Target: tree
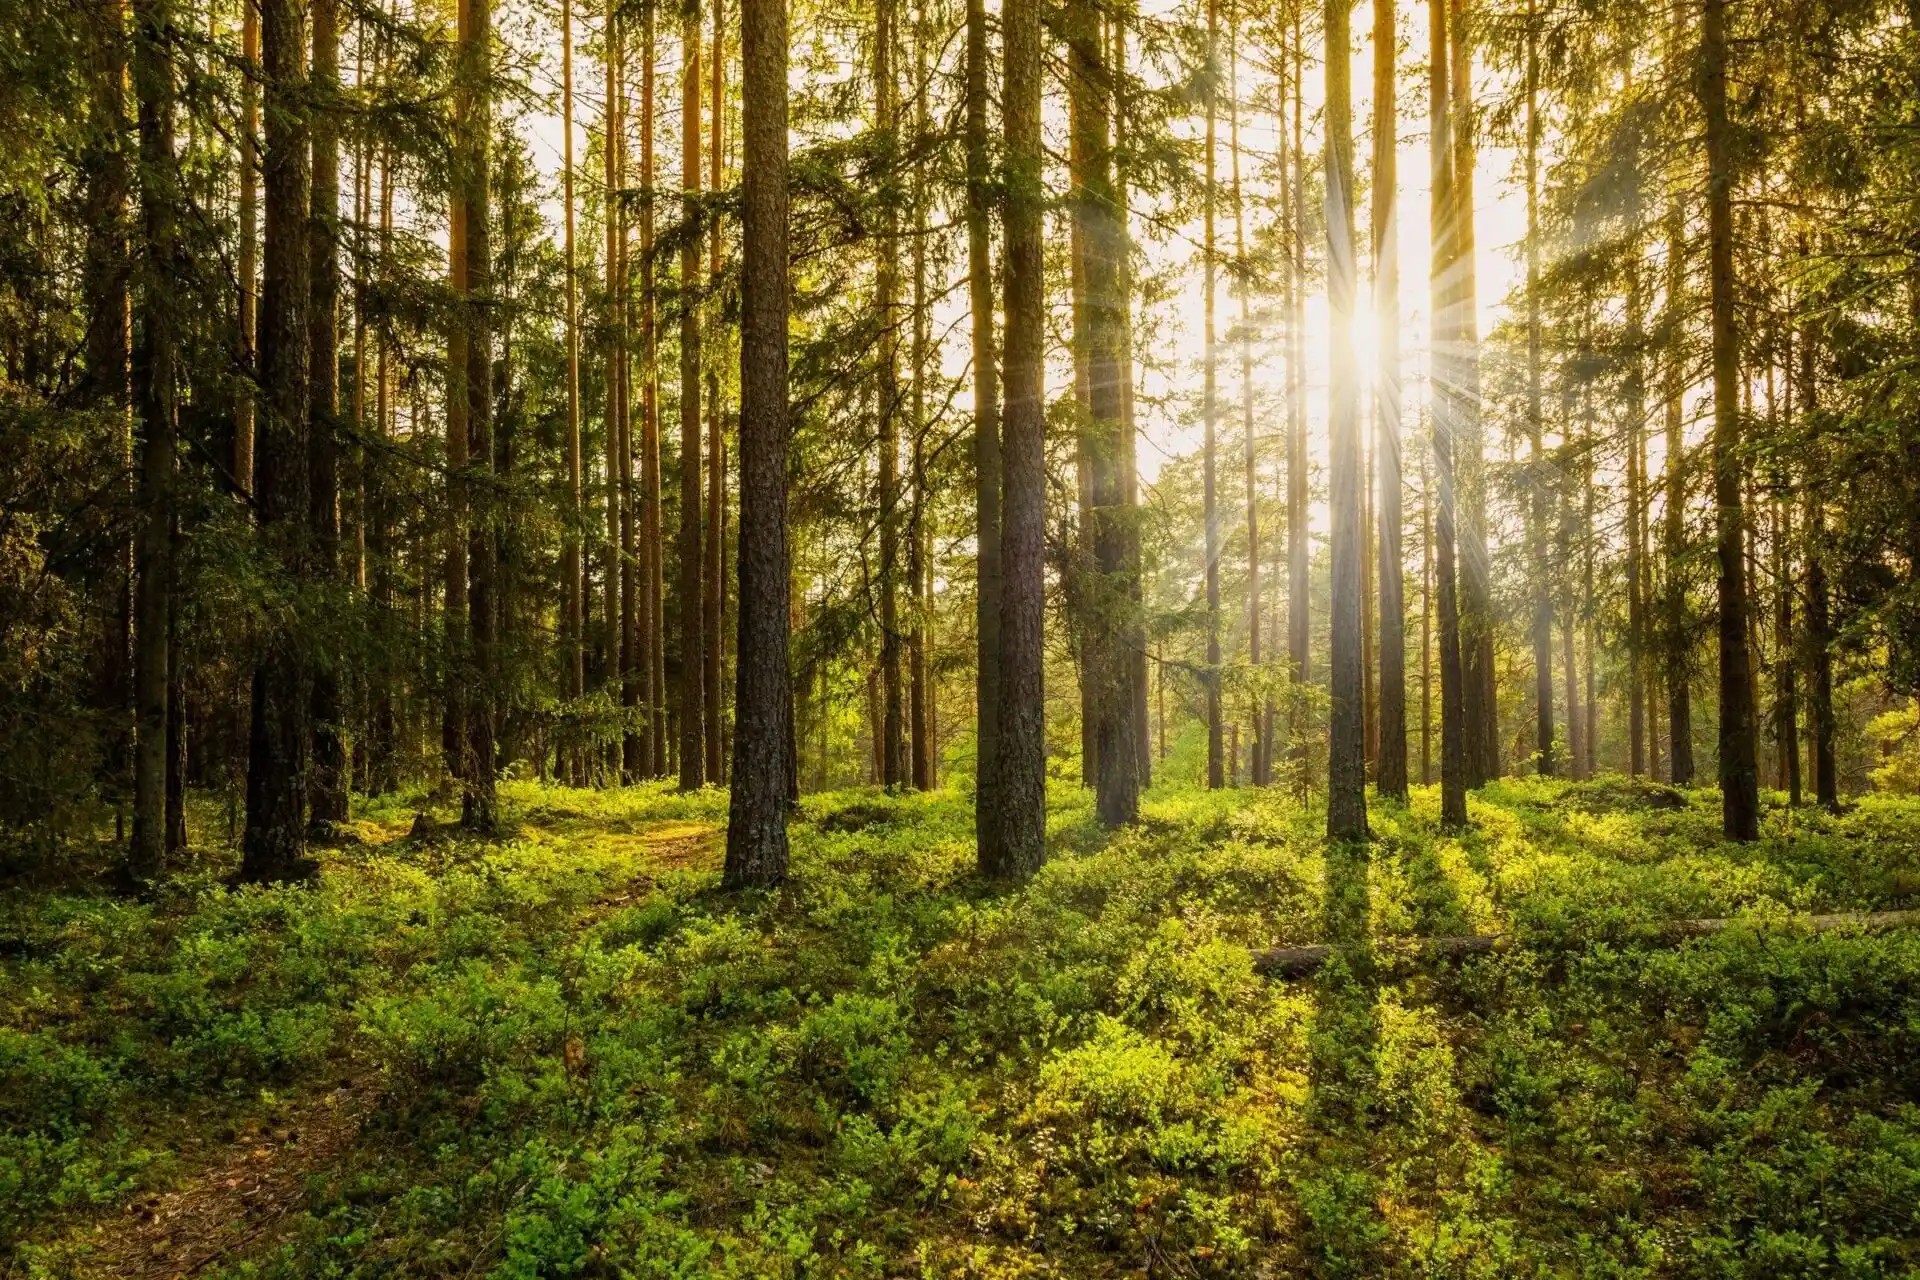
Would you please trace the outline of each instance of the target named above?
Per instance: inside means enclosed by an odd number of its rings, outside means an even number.
[[[1380,795],[1405,800],[1408,790],[1403,566],[1402,449],[1397,181],[1398,117],[1396,61],[1398,50],[1394,0],[1374,0],[1374,79],[1372,248],[1380,366],[1375,387],[1378,549],[1380,716],[1375,776]]]
[[[1440,652],[1442,827],[1457,830],[1468,822],[1465,795],[1468,783],[1463,647],[1457,576],[1457,493],[1453,466],[1459,399],[1458,313],[1461,305],[1454,277],[1456,255],[1461,251],[1457,236],[1458,208],[1453,188],[1456,153],[1451,137],[1452,111],[1448,0],[1429,0],[1430,59],[1429,68],[1430,154],[1432,171],[1430,229],[1431,240],[1430,279],[1435,340],[1431,357],[1430,449],[1434,484],[1434,572]]]
[[[1005,167],[1005,392],[1002,457],[1000,730],[990,797],[992,840],[980,862],[983,873],[1000,876],[1030,875],[1045,861],[1044,610],[1045,475],[1044,350],[1044,279],[1041,246],[1041,217],[1043,208],[1041,119],[1042,53],[1040,10],[1036,0],[1006,0],[1002,12]]]
[[[1328,0],[1325,10],[1326,58],[1326,146],[1330,371],[1329,404],[1332,570],[1330,673],[1331,693],[1327,834],[1335,840],[1359,840],[1367,836],[1361,651],[1361,563],[1364,553],[1361,514],[1361,456],[1359,426],[1359,372],[1352,336],[1357,274],[1352,211],[1353,177],[1350,68],[1350,0]]]
[[[696,298],[699,257],[698,236],[688,233],[683,240],[680,264],[682,298],[680,316],[680,532],[679,536],[681,661],[679,718],[680,740],[680,788],[693,791],[705,784],[705,636],[702,602],[703,585],[700,386],[701,326]],[[698,0],[682,0],[682,212],[690,225],[700,216],[700,32]]]
[[[732,783],[724,880],[730,886],[774,884],[786,877],[792,700],[788,664],[789,574],[786,522],[788,371],[787,19],[785,0],[743,0],[741,11],[743,185],[741,355],[739,601]]]
[[[494,460],[491,313],[494,304],[489,232],[490,212],[489,147],[491,135],[491,0],[462,0],[459,40],[465,65],[467,97],[463,119],[455,121],[462,145],[455,169],[465,210],[466,304],[461,320],[467,332],[465,390],[471,474],[470,494],[479,493],[479,502],[470,504],[469,545],[468,644],[474,681],[465,692],[468,739],[463,775],[462,825],[483,836],[494,833],[498,824],[494,720],[496,549],[497,496],[490,483]]]
[[[297,590],[308,569],[309,453],[308,447],[310,260],[310,181],[302,9],[296,0],[264,0],[260,6],[266,127],[263,159],[264,271],[260,321],[261,412],[257,424],[254,489],[261,540],[275,556],[289,588]],[[305,872],[305,801],[310,737],[308,715],[311,683],[297,622],[283,611],[254,666],[242,879],[277,881]]]
[[[312,485],[309,510],[315,574],[322,584],[333,586],[340,580],[339,311],[339,70],[338,11],[335,0],[312,0],[311,116],[312,180],[310,239],[311,278],[309,443]],[[311,714],[313,738],[308,796],[310,837],[329,837],[348,817],[349,762],[338,663],[328,660],[314,664]]]
[[[141,222],[141,331],[132,366],[135,411],[140,427],[138,519],[135,535],[134,661],[135,753],[134,820],[128,868],[137,882],[149,882],[162,872],[166,842],[170,661],[168,627],[171,606],[177,349],[179,328],[176,309],[178,172],[174,152],[175,75],[168,28],[173,16],[166,0],[143,0],[134,10],[133,76],[138,115]]]
[[[1536,729],[1536,768],[1543,777],[1555,773],[1555,748],[1552,626],[1554,614],[1548,524],[1548,488],[1543,437],[1541,300],[1540,296],[1538,178],[1541,129],[1539,110],[1538,19],[1534,0],[1529,0],[1525,38],[1526,147],[1525,156],[1526,189],[1527,423],[1532,473],[1529,485],[1529,512],[1533,606],[1531,633],[1535,673]]]
[[[1206,706],[1208,741],[1208,787],[1220,790],[1225,784],[1223,743],[1224,721],[1221,692],[1221,602],[1220,579],[1221,533],[1217,501],[1217,348],[1215,314],[1218,269],[1216,231],[1216,124],[1220,69],[1217,0],[1207,0],[1206,19],[1204,205],[1204,235],[1202,248],[1204,279],[1203,389],[1202,393],[1206,604]]]
[[[563,699],[578,700],[585,692],[584,643],[584,585],[580,537],[584,518],[582,507],[583,458],[581,428],[578,290],[576,251],[574,124],[573,0],[562,0],[563,159],[563,247],[565,275],[566,409],[566,530],[562,558],[562,607],[560,645],[560,691]],[[585,783],[584,766],[576,744],[569,744],[561,772],[568,782],[577,786]]]
[[[976,533],[976,663],[976,855],[984,869],[994,846],[989,799],[994,793],[1000,720],[1001,506],[1001,468],[998,370],[995,351],[990,176],[988,149],[987,25],[984,0],[967,0],[965,68],[965,135],[967,258],[972,350]]]
[[[1738,335],[1736,331],[1732,197],[1734,163],[1727,100],[1727,48],[1725,0],[1704,0],[1700,50],[1701,72],[1697,88],[1705,122],[1714,425],[1712,439],[1719,618],[1719,772],[1722,794],[1722,829],[1726,838],[1743,841],[1757,840],[1759,815],[1756,724],[1747,633],[1749,606],[1744,547]]]

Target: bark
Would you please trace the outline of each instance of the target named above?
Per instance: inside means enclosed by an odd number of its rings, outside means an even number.
[[[793,717],[788,651],[790,569],[786,525],[788,386],[787,14],[785,0],[743,0],[741,11],[742,71],[742,212],[739,601],[733,765],[724,881],[729,887],[774,885],[786,877],[788,858],[786,823],[793,780]]]
[[[312,185],[310,239],[311,282],[309,443],[312,485],[309,506],[315,576],[330,587],[340,582],[339,383],[339,124],[338,8],[334,0],[312,0]],[[340,673],[334,660],[316,662],[313,673],[311,773],[309,780],[309,823],[314,834],[329,833],[348,818],[349,761],[347,756]]]
[[[1363,708],[1364,684],[1361,661],[1363,532],[1361,514],[1362,468],[1359,420],[1359,371],[1352,338],[1357,279],[1352,206],[1353,181],[1350,58],[1338,55],[1350,48],[1349,0],[1329,0],[1325,7],[1326,59],[1326,147],[1330,372],[1329,405],[1332,584],[1330,627],[1330,712],[1327,833],[1335,840],[1361,840],[1367,836]]]
[[[1375,388],[1379,615],[1379,709],[1375,780],[1380,796],[1407,799],[1407,763],[1402,484],[1402,414],[1397,213],[1397,101],[1395,0],[1374,0],[1373,253],[1380,367]]]
[[[1128,677],[1137,566],[1130,558],[1131,522],[1124,506],[1122,332],[1125,321],[1119,291],[1120,224],[1109,127],[1112,83],[1099,16],[1092,3],[1076,0],[1067,12],[1075,149],[1081,160],[1081,180],[1074,212],[1081,229],[1089,412],[1083,428],[1090,482],[1088,523],[1093,561],[1089,575],[1086,643],[1093,697],[1096,812],[1104,826],[1119,826],[1137,821],[1139,785],[1134,696]]]
[[[1644,550],[1645,474],[1643,445],[1644,389],[1640,355],[1643,336],[1642,309],[1638,264],[1630,263],[1627,290],[1627,340],[1630,354],[1626,380],[1625,433],[1626,510],[1625,517],[1628,612],[1627,645],[1627,671],[1629,726],[1628,776],[1637,777],[1646,771],[1646,729],[1644,676],[1645,634]]]
[[[1668,701],[1670,776],[1674,786],[1687,787],[1694,783],[1690,686],[1691,660],[1687,618],[1685,562],[1689,554],[1685,515],[1689,484],[1682,404],[1685,386],[1684,353],[1681,330],[1685,281],[1683,216],[1678,197],[1670,204],[1667,222],[1667,291],[1672,348],[1666,361],[1664,405],[1666,453],[1665,504],[1663,535],[1666,570],[1665,597],[1665,678]]]
[[[1247,618],[1249,666],[1258,674],[1262,661],[1261,630],[1260,526],[1257,481],[1257,455],[1253,393],[1253,328],[1246,252],[1244,204],[1240,170],[1240,144],[1236,95],[1229,105],[1229,141],[1236,263],[1243,274],[1239,284],[1239,342],[1244,460],[1244,502],[1246,515],[1248,594]],[[1250,781],[1257,787],[1269,783],[1268,751],[1260,705],[1256,702],[1252,710]],[[1237,27],[1230,35],[1230,51],[1237,36]],[[1230,60],[1237,69],[1237,54],[1230,52]]]
[[[1458,489],[1455,528],[1458,547],[1458,591],[1463,675],[1468,786],[1475,787],[1501,774],[1493,647],[1493,611],[1487,539],[1480,359],[1478,329],[1474,182],[1475,162],[1472,51],[1461,20],[1466,0],[1451,0],[1449,89],[1452,97],[1449,134],[1452,148],[1453,241],[1452,260],[1456,283],[1453,341],[1458,353],[1454,365],[1455,420],[1453,425],[1454,459]]]
[[[1431,450],[1435,491],[1434,535],[1441,688],[1441,819],[1443,828],[1458,829],[1468,824],[1465,794],[1469,783],[1462,632],[1456,558],[1457,497],[1454,470],[1454,445],[1460,401],[1458,379],[1459,304],[1452,271],[1458,248],[1458,208],[1453,189],[1455,152],[1452,141],[1448,0],[1430,0],[1430,150],[1432,173],[1430,287],[1435,338],[1432,360]]]
[[[726,781],[723,679],[725,645],[726,447],[721,406],[717,358],[707,365],[708,450],[707,527],[702,603],[707,644],[704,651],[706,773],[709,781],[722,786]],[[724,0],[713,0],[714,27],[710,84],[710,190],[717,194],[723,190]],[[716,290],[721,268],[722,234],[718,225],[708,231],[709,282]],[[715,333],[724,333],[716,322]]]
[[[1536,767],[1543,777],[1556,772],[1554,711],[1552,566],[1548,550],[1548,484],[1543,442],[1542,380],[1542,334],[1540,306],[1538,179],[1541,127],[1538,110],[1539,83],[1537,9],[1529,0],[1526,41],[1526,124],[1527,394],[1528,424],[1532,474],[1529,486],[1533,604],[1532,635],[1535,675],[1536,721]]]
[[[1290,683],[1303,689],[1310,677],[1310,611],[1309,576],[1311,551],[1308,518],[1310,486],[1307,440],[1305,345],[1305,175],[1303,91],[1304,63],[1300,18],[1296,12],[1292,35],[1292,183],[1286,194],[1292,247],[1287,278],[1289,326],[1288,340],[1287,549],[1288,579],[1288,674]],[[1304,786],[1308,749],[1308,717],[1300,691],[1289,695],[1289,730],[1300,780]]]
[[[1002,11],[1004,63],[1003,108],[1006,155],[1005,236],[1005,408],[1002,455],[1004,500],[1001,545],[1001,720],[991,797],[992,841],[981,860],[983,873],[1017,877],[1035,872],[1045,860],[1044,545],[1045,534],[1044,275],[1041,239],[1043,188],[1041,12],[1037,0],[1005,0]]]
[[[1713,458],[1719,617],[1719,773],[1722,791],[1723,834],[1731,840],[1750,841],[1758,838],[1757,730],[1747,633],[1749,601],[1743,550],[1744,524],[1738,405],[1739,355],[1735,318],[1732,197],[1733,167],[1727,100],[1727,45],[1725,0],[1704,0],[1698,91],[1704,115],[1708,173],[1707,190],[1714,399]]]
[[[1153,748],[1149,725],[1146,615],[1142,607],[1144,588],[1138,490],[1137,439],[1135,427],[1132,328],[1133,275],[1127,152],[1126,78],[1128,61],[1126,23],[1131,7],[1124,4],[1112,23],[1113,40],[1111,109],[1116,160],[1117,267],[1116,272],[1120,323],[1121,435],[1122,500],[1126,516],[1127,558],[1133,569],[1131,592],[1133,627],[1127,642],[1128,679],[1132,689],[1138,786],[1143,792],[1152,782]],[[1267,704],[1267,736],[1271,737],[1271,703]]]
[[[257,275],[259,144],[260,5],[254,3],[242,3],[242,74],[240,90],[238,273],[239,330],[236,357],[241,376],[237,381],[234,409],[233,443],[230,465],[234,486],[242,493],[253,493],[256,422],[255,394],[249,380],[257,375]]]
[[[310,454],[308,449],[310,268],[308,223],[311,189],[304,58],[304,7],[296,0],[262,0],[261,23],[266,132],[263,162],[264,266],[260,327],[261,411],[257,424],[254,489],[261,538],[296,591],[309,571]],[[268,634],[253,673],[246,819],[241,877],[252,880],[284,879],[304,872],[305,804],[310,737],[308,717],[311,682],[296,621],[280,621]]]
[[[1833,705],[1832,646],[1834,637],[1831,616],[1830,589],[1826,570],[1827,546],[1824,500],[1817,485],[1808,485],[1806,499],[1807,591],[1806,654],[1809,665],[1810,722],[1816,802],[1837,813],[1839,804],[1835,741],[1837,725]],[[1818,332],[1810,321],[1802,328],[1799,346],[1798,374],[1801,415],[1814,419],[1818,406],[1817,358]]]
[[[681,654],[679,718],[679,784],[682,790],[695,790],[705,784],[705,649],[707,642],[702,608],[703,554],[701,483],[702,429],[700,413],[701,319],[694,294],[699,267],[699,238],[689,234],[683,243],[680,265],[683,298],[680,310],[680,523],[679,542]],[[682,13],[682,215],[690,222],[698,218],[700,201],[700,55],[701,43],[697,3],[690,0]]]
[[[563,246],[565,277],[565,317],[567,413],[565,447],[567,479],[562,556],[562,611],[560,645],[560,683],[563,702],[577,700],[584,694],[584,586],[581,548],[583,459],[580,414],[580,381],[574,137],[573,0],[562,0],[563,115]],[[564,735],[559,772],[568,784],[578,786],[584,782],[584,763],[571,729]]]
[[[886,200],[880,215],[880,225],[875,240],[875,310],[878,323],[876,381],[880,560],[879,575],[883,710],[882,783],[890,789],[908,783],[903,675],[903,636],[899,622],[898,583],[900,568],[900,508],[898,414],[897,270],[894,258],[899,242],[892,200]],[[894,157],[897,105],[897,87],[894,60],[896,0],[876,0],[873,67],[874,129],[884,154]]]
[[[931,340],[927,274],[928,198],[925,169],[915,169],[911,202],[914,213],[912,327],[913,398],[911,415],[913,500],[909,531],[909,577],[915,602],[909,645],[912,785],[920,791],[934,786],[934,749],[927,647],[931,614],[929,509],[926,472],[927,394]],[[914,128],[917,137],[928,133],[925,6],[921,6],[914,24]]]
[[[468,740],[462,811],[462,825],[477,834],[492,834],[498,827],[494,723],[498,504],[491,476],[494,461],[491,321],[493,298],[489,237],[491,105],[491,0],[462,0],[460,40],[467,66],[469,105],[464,125],[466,158],[459,174],[465,186],[467,303],[463,319],[468,332],[465,388],[474,501],[470,521],[468,642],[473,677],[466,691]]]
[[[1001,467],[998,369],[995,348],[993,282],[990,215],[992,174],[988,154],[987,25],[984,0],[968,0],[966,21],[965,120],[969,302],[972,346],[977,573],[976,770],[976,857],[985,869],[993,847],[994,817],[987,802],[995,793],[1000,713],[1001,513]]]
[[[176,386],[180,322],[174,286],[180,275],[177,245],[178,172],[174,156],[175,71],[170,50],[171,7],[166,0],[141,0],[134,8],[133,76],[138,117],[141,224],[141,336],[132,364],[134,406],[140,434],[135,546],[133,685],[135,715],[133,828],[127,868],[135,882],[150,882],[162,872],[166,855],[170,661],[169,626],[172,604]]]
[[[657,265],[655,260],[654,195],[656,184],[654,139],[655,107],[656,8],[650,5],[643,12],[642,125],[640,136],[643,191],[641,205],[642,305],[641,325],[644,386],[642,411],[643,569],[642,623],[645,633],[648,760],[652,777],[667,776],[670,736],[667,711],[668,693],[665,666],[665,599],[657,309]]]
[[[1221,694],[1220,581],[1221,530],[1217,502],[1217,349],[1215,315],[1218,268],[1216,237],[1216,119],[1220,69],[1217,0],[1207,0],[1207,47],[1205,96],[1204,223],[1204,312],[1202,413],[1204,424],[1204,495],[1206,623],[1206,711],[1208,735],[1208,788],[1217,789],[1224,787],[1224,719]]]

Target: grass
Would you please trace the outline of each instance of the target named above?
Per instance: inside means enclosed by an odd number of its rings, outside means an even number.
[[[508,785],[512,837],[494,846],[403,839],[412,810],[396,801],[358,814],[366,844],[332,853],[310,887],[228,890],[210,868],[148,905],[69,893],[10,896],[0,935],[0,1274],[56,1275],[98,1268],[156,1190],[206,1195],[236,1148],[294,1151],[277,1130],[335,1093],[356,1099],[351,1132],[281,1180],[296,1190],[246,1239],[161,1240],[232,1276],[660,1276],[1911,1275],[1920,1262],[1920,933],[1810,935],[1791,926],[1795,912],[1911,906],[1920,895],[1920,804],[1871,799],[1843,818],[1774,808],[1757,846],[1722,844],[1711,792],[1668,802],[1616,781],[1498,783],[1473,797],[1474,831],[1443,839],[1434,792],[1375,809],[1368,852],[1327,852],[1316,815],[1275,794],[1156,791],[1138,829],[1105,837],[1077,787],[1055,790],[1048,868],[1018,889],[976,879],[966,798],[850,792],[808,798],[795,831],[795,880],[778,894],[722,894],[716,868],[725,797],[644,787],[600,794]],[[1519,940],[1505,953],[1447,964],[1385,963],[1372,939],[1496,930]],[[1321,940],[1338,943],[1337,958],[1309,981],[1268,982],[1252,972],[1254,950]],[[1667,917],[1724,915],[1754,924],[1674,948],[1649,928]]]

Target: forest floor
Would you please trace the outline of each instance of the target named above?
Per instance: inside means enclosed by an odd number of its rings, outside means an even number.
[[[1368,851],[1328,854],[1316,812],[1275,793],[1155,790],[1138,830],[1104,836],[1079,789],[1056,783],[1048,867],[1018,889],[976,878],[967,798],[855,791],[808,797],[794,831],[794,881],[777,894],[723,894],[717,872],[726,797],[647,787],[600,793],[508,785],[509,837],[494,845],[408,835],[417,797],[372,803],[312,885],[228,890],[226,861],[172,881],[157,902],[16,887],[0,912],[0,1276],[694,1276],[1907,1275],[1920,1268],[1920,930],[1809,932],[1805,913],[1920,905],[1920,802],[1870,799],[1841,818],[1775,806],[1756,846],[1717,839],[1717,799],[1609,779],[1584,785],[1513,780],[1475,794],[1471,833],[1442,837],[1434,791],[1375,809]],[[1479,933],[1513,940],[1495,955],[1411,960],[1387,939]],[[1339,944],[1333,961],[1304,979],[1259,977],[1258,951],[1323,940]],[[1735,916],[1727,932],[1674,944],[1660,921]]]

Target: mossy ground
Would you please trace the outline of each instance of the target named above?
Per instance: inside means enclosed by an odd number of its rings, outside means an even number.
[[[808,798],[795,831],[795,879],[774,895],[718,890],[723,794],[506,788],[512,835],[497,845],[403,839],[412,811],[398,801],[356,813],[365,843],[329,853],[315,885],[230,891],[214,869],[176,881],[157,903],[15,891],[0,933],[0,1275],[120,1270],[153,1190],[197,1195],[245,1148],[296,1151],[319,1098],[350,1099],[346,1137],[283,1177],[290,1199],[244,1212],[272,1220],[208,1243],[161,1237],[158,1270],[262,1276],[679,1276],[1906,1275],[1920,1264],[1920,931],[1812,936],[1784,921],[1793,912],[1915,905],[1920,896],[1920,804],[1871,800],[1843,818],[1775,808],[1757,846],[1722,844],[1711,792],[1674,809],[1623,784],[1498,783],[1473,799],[1474,832],[1441,838],[1434,792],[1372,810],[1376,839],[1365,853],[1327,853],[1317,812],[1276,793],[1156,791],[1137,830],[1103,836],[1077,788],[1055,790],[1050,865],[1018,889],[976,879],[967,798],[850,792]],[[1518,940],[1498,955],[1431,965],[1375,956],[1368,938],[1494,931]],[[1337,958],[1307,981],[1265,981],[1251,967],[1260,948],[1333,939]],[[1663,946],[1647,926],[1664,918],[1722,915],[1755,922],[1709,939]]]

